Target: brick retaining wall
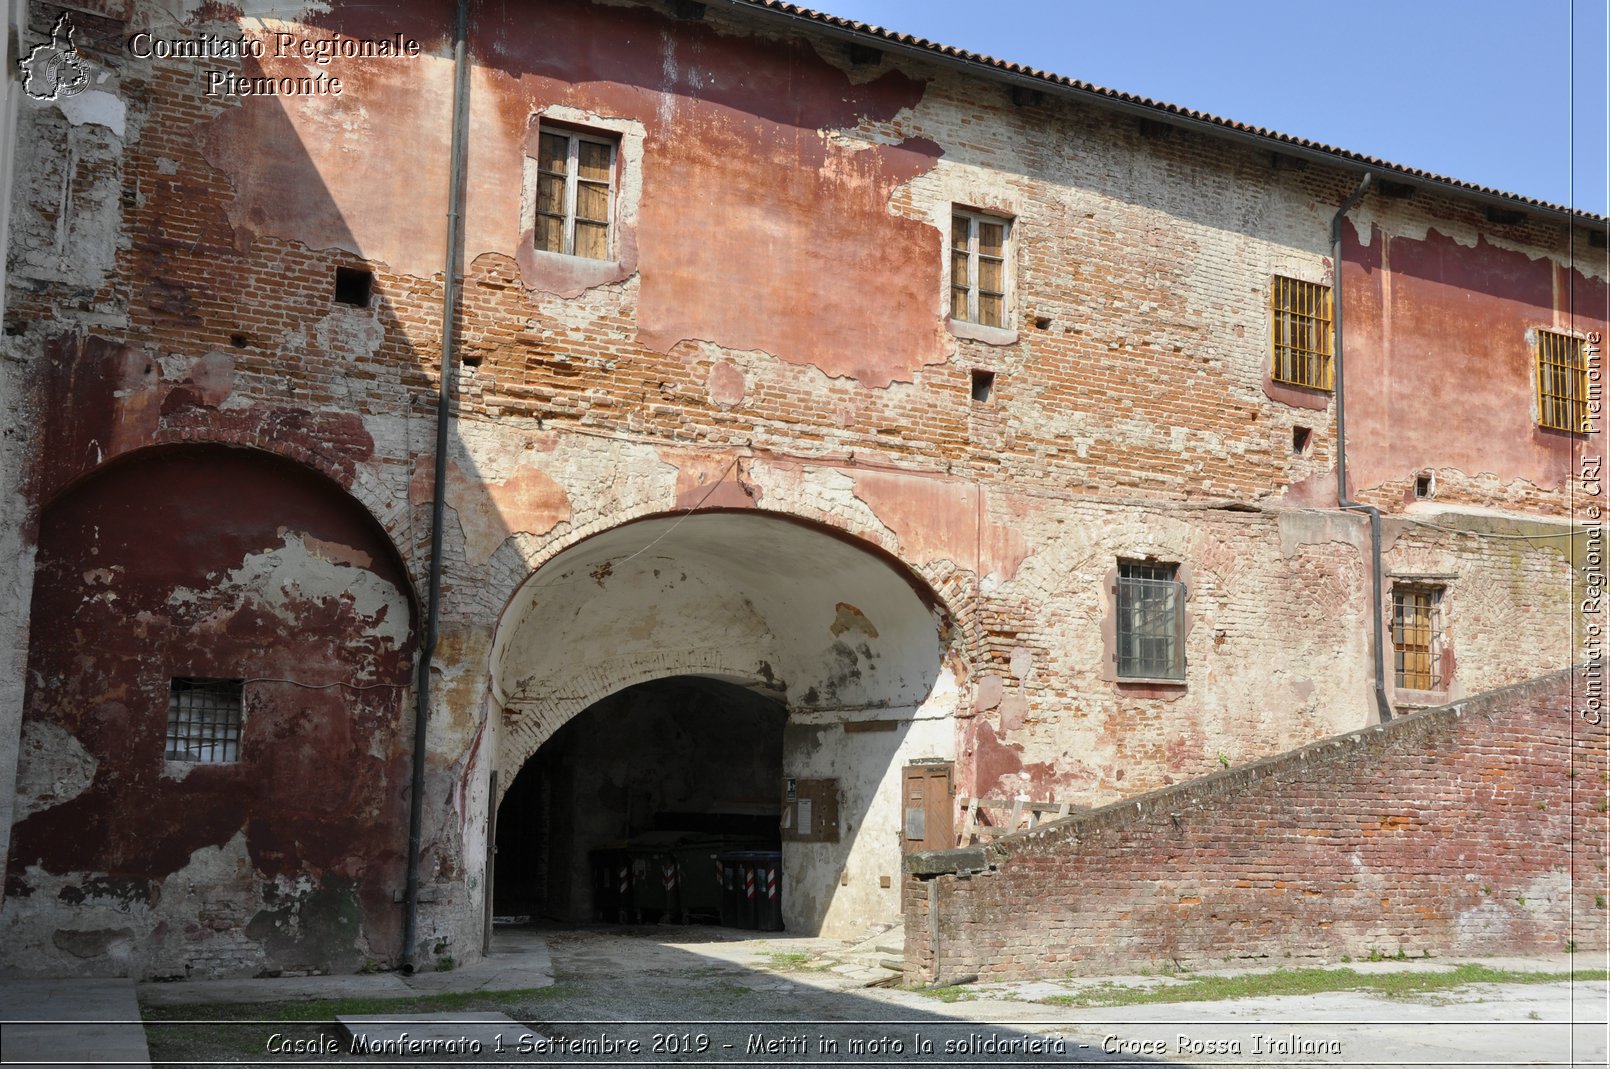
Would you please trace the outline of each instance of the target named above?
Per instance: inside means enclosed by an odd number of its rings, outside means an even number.
[[[1385,955],[1487,955],[1606,947],[1606,731],[1577,717],[1587,678],[1569,669],[1145,795],[976,848],[908,856],[905,877],[907,975],[918,983],[977,974],[985,979],[1110,972],[1174,964],[1187,967],[1255,959],[1297,963]]]

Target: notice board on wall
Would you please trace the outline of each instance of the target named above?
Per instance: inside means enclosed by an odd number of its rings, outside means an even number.
[[[810,842],[838,842],[840,837],[839,820],[839,781],[835,779],[806,779],[790,777],[784,779],[781,837],[783,841]]]

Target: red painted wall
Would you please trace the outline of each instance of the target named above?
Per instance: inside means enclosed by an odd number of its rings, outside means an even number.
[[[1397,235],[1372,224],[1366,245],[1352,224],[1345,228],[1344,311],[1349,482],[1358,493],[1391,484],[1398,489],[1426,468],[1457,469],[1468,477],[1488,474],[1504,486],[1520,481],[1544,491],[1559,490],[1579,468],[1576,457],[1585,444],[1582,438],[1537,426],[1535,357],[1528,331],[1605,332],[1610,289],[1605,282],[1481,239],[1472,248],[1432,228],[1421,238]],[[1438,498],[1462,497],[1485,504],[1473,487],[1461,491],[1444,479]]]
[[[412,661],[411,601],[401,564],[375,521],[331,482],[298,466],[256,451],[212,447],[146,450],[80,483],[46,510],[41,523],[24,724],[51,724],[69,733],[97,764],[85,791],[26,817],[14,829],[8,867],[7,908],[27,910],[38,875],[82,876],[80,893],[121,898],[126,908],[155,907],[165,893],[218,894],[220,888],[163,888],[197,851],[244,836],[251,867],[230,890],[258,898],[256,915],[234,918],[262,948],[262,967],[351,966],[395,952],[399,913],[390,899],[402,880],[409,739],[404,712]],[[246,678],[241,759],[234,763],[179,765],[163,761],[169,686],[173,676]],[[156,931],[152,935],[152,958],[179,957],[195,930]],[[293,564],[303,546],[320,562],[300,569]],[[317,584],[333,575],[337,590]]]

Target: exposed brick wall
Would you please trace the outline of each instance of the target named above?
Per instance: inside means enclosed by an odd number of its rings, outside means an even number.
[[[1272,166],[1268,151],[1182,130],[1161,138],[1124,115],[1055,95],[1025,106],[999,84],[891,52],[868,70],[826,39],[802,41],[785,21],[712,4],[702,21],[672,19],[663,4],[549,0],[540,34],[522,13],[486,5],[476,13],[467,245],[443,560],[442,708],[432,727],[427,844],[442,938],[465,961],[477,948],[480,797],[500,729],[485,701],[504,609],[546,560],[625,521],[703,504],[707,479],[727,482],[709,506],[743,504],[840,530],[884,551],[931,585],[959,639],[948,666],[959,694],[953,741],[962,789],[1100,804],[1287,748],[1368,722],[1370,705],[1367,529],[1362,516],[1323,511],[1335,480],[1335,396],[1269,391],[1269,275],[1333,282],[1328,220],[1358,180],[1341,168]],[[19,403],[0,481],[25,490],[13,534],[22,580],[0,581],[0,621],[28,618],[33,527],[44,504],[98,468],[159,444],[210,443],[263,449],[328,474],[384,526],[416,591],[425,587],[440,345],[451,3],[413,0],[392,5],[312,4],[282,13],[299,32],[418,36],[421,58],[336,63],[349,88],[339,102],[209,96],[201,70],[260,73],[252,63],[136,58],[126,44],[135,26],[232,37],[256,24],[208,4],[180,27],[150,2],[121,5],[127,19],[73,10],[78,45],[124,119],[82,122],[49,103],[22,100],[1,364]],[[1447,641],[1456,660],[1451,699],[1570,663],[1568,544],[1559,537],[1583,443],[1546,436],[1500,466],[1485,457],[1505,438],[1474,414],[1527,407],[1525,328],[1602,304],[1605,255],[1552,219],[1493,227],[1481,207],[1425,190],[1406,202],[1365,199],[1349,249],[1349,335],[1374,347],[1379,374],[1350,376],[1351,450],[1365,449],[1380,393],[1421,393],[1436,406],[1396,398],[1375,463],[1352,467],[1358,496],[1387,510],[1387,569],[1446,578]],[[635,204],[632,264],[590,288],[538,284],[519,196],[531,119],[554,110],[622,132],[622,203]],[[1102,627],[1114,561],[1140,553],[1178,562],[1192,574],[1186,687],[1140,688],[1106,679]],[[946,332],[945,243],[957,203],[1013,217],[1011,342]],[[1393,265],[1434,252],[1420,289],[1482,306],[1498,318],[1446,314],[1440,302],[1400,302],[1378,330],[1364,294],[1390,294]],[[4,740],[20,732],[21,656],[0,684],[0,797],[6,797]],[[375,271],[374,299],[363,309],[332,301],[333,271],[356,265]],[[1423,304],[1449,333],[1429,346],[1387,345],[1399,329],[1428,333]],[[1514,288],[1501,275],[1518,256],[1560,286]],[[31,39],[47,36],[62,5],[29,0]],[[1511,362],[1501,375],[1448,364],[1466,350]],[[686,270],[694,241],[727,251],[696,279]],[[1420,470],[1436,472],[1436,501],[1408,501]],[[997,375],[987,404],[969,397],[974,368]],[[1399,375],[1432,379],[1438,390],[1397,391]],[[1556,519],[1555,528],[1490,515],[1495,510]]]
[[[1310,961],[1381,953],[1444,956],[1605,948],[1606,840],[1606,729],[1588,725],[1575,711],[1588,688],[1585,670],[1566,670],[1103,808],[974,850],[911,856],[905,881],[907,969],[910,979],[972,975],[996,979],[1259,959]],[[937,896],[938,969],[929,907]],[[964,871],[928,876],[948,863]]]

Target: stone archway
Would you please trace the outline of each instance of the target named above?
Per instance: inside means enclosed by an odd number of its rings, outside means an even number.
[[[909,568],[875,547],[828,528],[789,517],[747,510],[706,512],[636,521],[599,533],[562,551],[531,575],[506,610],[492,649],[492,697],[502,711],[496,761],[501,791],[549,738],[586,708],[635,684],[676,676],[703,677],[746,688],[785,707],[780,778],[831,791],[838,810],[837,826],[783,831],[784,918],[791,930],[838,935],[862,930],[870,920],[898,918],[901,844],[900,768],[910,760],[954,757],[957,683],[946,655],[952,640],[948,614],[933,593]],[[776,783],[779,818],[784,808],[784,782]]]

